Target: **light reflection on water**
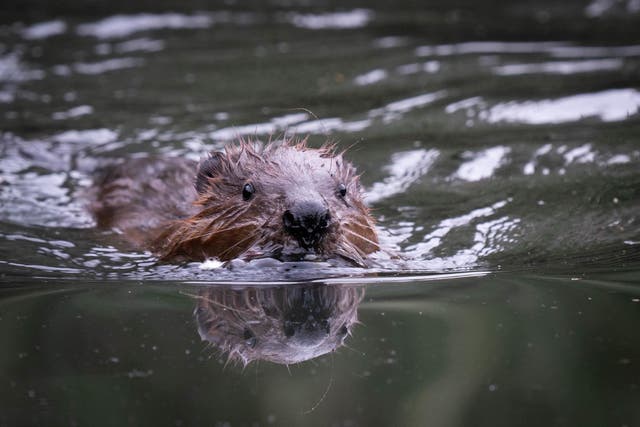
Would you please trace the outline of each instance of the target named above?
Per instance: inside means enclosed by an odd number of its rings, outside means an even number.
[[[624,61],[619,58],[614,59],[605,59],[572,61],[556,61],[539,63],[511,64],[493,67],[493,71],[497,74],[506,76],[513,75],[546,73],[551,74],[575,74],[602,71],[617,70],[623,67]]]
[[[102,39],[119,38],[129,36],[137,32],[164,29],[185,29],[208,28],[213,24],[214,20],[211,16],[204,14],[188,15],[173,13],[167,14],[116,15],[96,22],[83,24],[77,27],[77,34],[83,36],[91,36]]]
[[[135,138],[123,139],[115,129],[66,130],[32,142],[5,133],[4,155],[1,163],[3,188],[0,194],[10,208],[2,211],[3,220],[27,226],[90,228],[94,223],[85,210],[86,202],[85,189],[90,186],[92,171],[101,163],[96,153],[108,153],[135,143],[152,142],[152,147],[158,140],[171,138],[172,133],[163,136],[154,129],[143,130]],[[446,147],[397,151],[386,160],[380,180],[368,186],[367,201],[375,206],[388,207],[415,191],[431,191],[430,186],[442,188],[443,184],[461,181],[470,183],[485,182],[491,186],[497,176],[541,176],[579,174],[582,167],[596,167],[602,171],[637,162],[640,158],[638,150],[625,153],[605,152],[594,143],[575,145],[547,143],[533,150],[501,145],[457,152],[458,160],[451,162],[451,150]],[[469,205],[467,213],[461,212],[425,226],[419,218],[395,218],[388,213],[380,217],[381,238],[387,249],[400,255],[401,263],[385,257],[375,259],[376,269],[354,273],[361,275],[383,271],[406,270],[441,271],[477,269],[514,263],[509,251],[528,239],[535,245],[543,245],[544,241],[531,234],[526,234],[522,226],[535,227],[533,216],[523,210],[521,197],[505,199],[489,197],[490,207]],[[57,252],[54,258],[67,265],[46,266],[22,261],[19,257],[9,257],[8,266],[47,271],[92,274],[104,267],[109,278],[119,270],[133,277],[160,278],[169,270],[154,267],[147,254],[135,255],[133,261],[118,265],[127,255],[122,251],[115,257],[87,259],[88,254],[78,254]],[[310,113],[298,112],[272,118],[269,123],[219,129],[208,134],[212,140],[231,139],[234,135],[271,134],[282,128],[292,133],[301,127],[308,132],[325,133],[333,129],[349,132],[349,126],[340,119],[321,119],[308,121]],[[550,105],[575,119],[582,118],[587,110],[601,112],[603,120],[629,118],[616,113],[631,108],[617,101],[623,99],[633,100],[637,93],[633,90],[610,90],[590,97],[576,96]],[[403,118],[399,114],[422,108],[447,95],[445,90],[392,102],[368,116],[393,115],[397,121]],[[208,151],[207,136],[193,131],[185,133],[184,148],[163,147],[172,155],[184,155],[196,159]],[[485,105],[481,97],[476,97],[442,106],[449,115]],[[633,227],[623,227],[620,239],[608,233],[600,235],[601,243],[633,241],[636,237]],[[527,101],[531,113],[519,113],[523,118],[528,114],[560,120],[557,115]],[[92,114],[74,107],[65,113],[57,112],[57,120],[64,121]],[[236,276],[239,280],[261,279],[253,273]],[[503,115],[517,110],[517,105],[505,104]],[[318,269],[316,274],[333,276],[330,265],[328,270]],[[633,221],[627,212],[615,224]],[[539,198],[533,202],[540,208],[544,208],[546,200]],[[485,111],[499,111],[498,105],[477,114],[482,119]],[[40,247],[37,252],[52,254],[46,247]],[[371,122],[365,121],[359,132],[369,126]],[[493,262],[487,263],[488,256],[498,257]],[[569,103],[577,108],[568,108],[562,103]],[[353,274],[340,268],[340,274]],[[618,195],[610,199],[619,202]],[[467,236],[460,241],[460,233]]]
[[[606,122],[625,120],[637,113],[640,105],[640,93],[634,89],[618,89],[594,93],[575,95],[551,100],[516,102],[501,103],[493,106],[487,111],[478,112],[479,119],[494,123],[503,121],[533,124],[551,124],[582,120],[591,117],[597,117]]]

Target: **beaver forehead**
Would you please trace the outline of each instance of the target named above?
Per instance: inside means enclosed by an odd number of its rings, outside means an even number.
[[[264,163],[258,164],[248,169],[252,172],[249,178],[255,180],[257,185],[274,189],[287,190],[282,188],[283,184],[303,189],[316,190],[334,190],[337,185],[353,179],[352,167],[349,163],[345,163],[341,156],[329,157],[323,157],[315,151],[307,150],[297,150],[289,147],[279,149],[264,159]]]
[[[327,173],[336,173],[341,169],[344,162],[341,155],[327,156],[323,151],[308,149],[298,149],[294,147],[282,147],[272,152],[266,159],[284,170],[294,170],[308,174],[312,171]]]

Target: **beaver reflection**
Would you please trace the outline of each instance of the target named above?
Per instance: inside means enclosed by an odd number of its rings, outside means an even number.
[[[229,361],[240,361],[245,365],[255,360],[265,360],[282,364],[298,363],[330,352],[342,345],[351,328],[357,321],[357,308],[364,295],[364,288],[316,284],[274,287],[255,287],[240,289],[233,289],[225,287],[209,287],[199,292],[197,307],[194,312],[200,336],[229,357]]]

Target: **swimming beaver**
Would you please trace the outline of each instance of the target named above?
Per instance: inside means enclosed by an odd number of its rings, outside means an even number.
[[[328,144],[318,149],[309,148],[305,140],[291,139],[269,144],[241,141],[225,148],[223,152],[213,152],[199,163],[177,158],[159,160],[145,159],[130,160],[108,170],[97,183],[91,207],[99,227],[116,228],[138,248],[150,249],[163,260],[201,260],[213,258],[225,261],[237,258],[247,259],[269,257],[287,260],[302,258],[311,253],[326,258],[341,257],[358,266],[365,266],[367,255],[379,249],[374,221],[362,199],[362,192],[355,168]]]

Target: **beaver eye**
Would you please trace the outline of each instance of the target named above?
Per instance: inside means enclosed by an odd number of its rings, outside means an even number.
[[[339,183],[337,190],[337,194],[341,197],[345,197],[347,192],[347,189],[345,185],[341,183],[340,185]]]
[[[243,200],[248,201],[252,196],[255,192],[255,188],[254,187],[251,183],[248,183],[244,185],[242,194],[243,198]]]

